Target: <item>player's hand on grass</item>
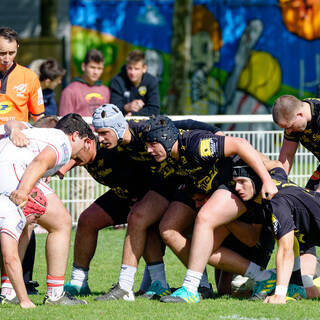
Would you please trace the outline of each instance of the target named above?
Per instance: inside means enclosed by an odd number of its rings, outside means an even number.
[[[36,306],[30,299],[29,301],[25,301],[20,303],[20,307],[24,309],[35,308]]]
[[[285,296],[275,295],[270,295],[272,296],[267,296],[264,301],[264,303],[279,304],[285,304],[286,302],[286,298]]]
[[[316,286],[312,286],[312,287],[305,288],[306,292],[307,298],[318,298],[319,296],[319,291],[317,287]]]

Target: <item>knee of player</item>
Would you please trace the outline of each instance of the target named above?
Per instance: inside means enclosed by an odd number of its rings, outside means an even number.
[[[173,242],[175,237],[175,234],[178,232],[171,227],[163,223],[160,223],[159,228],[160,235],[163,240],[166,244],[169,244]]]
[[[149,219],[148,218],[148,214],[152,214],[151,212],[147,212],[144,210],[138,207],[135,207],[130,213],[128,216],[128,224],[132,225],[130,226],[132,227],[145,228],[149,227],[148,223]]]
[[[206,226],[210,225],[211,227],[212,223],[212,217],[207,213],[209,212],[200,210],[197,215],[195,222],[198,226],[201,225],[206,225]]]

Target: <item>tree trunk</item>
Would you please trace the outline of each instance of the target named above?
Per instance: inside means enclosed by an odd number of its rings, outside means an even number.
[[[41,0],[40,9],[40,19],[41,27],[41,37],[54,37],[56,32],[57,26],[57,1],[55,0]]]
[[[173,24],[172,29],[173,31],[171,45],[170,68],[170,86],[169,84],[170,91],[168,96],[167,114],[184,114],[184,108],[186,100],[186,92],[185,90],[188,73],[190,62],[191,32],[192,4],[192,0],[176,0],[174,3]]]

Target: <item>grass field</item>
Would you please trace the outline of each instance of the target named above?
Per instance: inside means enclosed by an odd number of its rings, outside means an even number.
[[[22,310],[19,306],[7,305],[1,306],[0,319],[126,319],[130,320],[139,319],[172,319],[176,320],[197,319],[224,319],[247,320],[258,319],[262,320],[273,319],[320,319],[319,302],[308,300],[290,303],[286,305],[266,305],[261,302],[254,302],[227,297],[203,301],[198,304],[191,305],[183,304],[166,304],[155,301],[147,301],[139,298],[134,302],[117,301],[105,302],[95,302],[94,297],[107,290],[111,285],[117,281],[121,260],[122,245],[124,236],[124,230],[104,230],[100,232],[98,247],[90,268],[89,283],[93,294],[86,298],[88,305],[72,306],[43,306],[42,302],[46,289],[45,283],[46,271],[45,255],[44,250],[46,235],[37,235],[37,246],[34,279],[40,283],[39,295],[30,297],[37,304],[37,308],[30,310]],[[185,269],[168,249],[165,258],[167,276],[169,284],[173,287],[181,286],[185,273]],[[73,231],[69,262],[66,277],[66,281],[70,280],[73,249],[74,232]],[[139,287],[144,267],[142,262],[136,276],[135,291]],[[213,282],[213,270],[210,266],[208,270],[210,281]]]

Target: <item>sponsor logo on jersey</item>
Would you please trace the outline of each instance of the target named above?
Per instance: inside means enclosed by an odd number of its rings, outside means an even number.
[[[16,95],[19,97],[24,97],[25,94],[27,89],[27,84],[20,84],[18,85],[13,87],[13,88],[16,92]]]
[[[90,93],[85,96],[85,100],[89,102],[90,101],[93,99],[96,99],[101,101],[102,103],[104,100],[103,96],[99,93]]]
[[[277,234],[279,230],[280,225],[278,220],[274,214],[272,212],[272,218],[271,216],[273,229],[275,235],[277,235]]]
[[[65,144],[67,143],[63,143],[61,146],[61,148],[63,151],[63,162],[65,162],[69,161],[70,158],[67,145]]]
[[[20,220],[17,225],[16,227],[17,231],[19,231],[20,234],[23,230],[25,226],[25,225],[24,221]]]
[[[141,96],[145,96],[147,92],[147,90],[146,86],[140,86],[138,89],[138,91],[140,95]]]
[[[200,156],[203,157],[208,157],[212,155],[211,144],[211,140],[213,140],[209,138],[207,139],[202,139],[200,142]]]
[[[0,114],[5,114],[11,111],[14,105],[13,104],[11,101],[1,101],[0,104]]]

